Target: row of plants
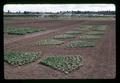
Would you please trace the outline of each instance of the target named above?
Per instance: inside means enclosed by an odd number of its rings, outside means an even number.
[[[41,40],[37,42],[37,45],[59,45],[64,43],[64,41],[53,39],[44,39],[46,40]]]
[[[24,35],[30,33],[39,32],[40,31],[44,31],[41,29],[29,28],[8,28],[4,31],[8,34],[15,35]]]
[[[50,66],[50,67],[63,72],[67,74],[68,73],[69,73],[74,70],[78,68],[83,65],[83,60],[80,55],[76,55],[72,56],[73,55],[65,56],[67,55],[63,56],[60,55],[56,56],[48,56],[41,60],[40,63],[45,65]]]
[[[58,35],[54,36],[54,39],[70,39],[75,37],[75,35],[64,34],[62,35]]]
[[[102,31],[106,30],[107,26],[105,25],[80,25],[82,26],[72,29],[75,30],[81,31],[85,30],[89,30]]]
[[[89,35],[104,35],[105,32],[103,31],[90,31],[85,34]]]
[[[86,31],[92,29],[93,26],[91,25],[82,25],[79,27],[77,27],[72,30],[79,31]]]
[[[19,65],[18,66],[30,63],[36,60],[41,56],[41,52],[24,52],[12,51],[8,51],[10,52],[6,52],[4,55],[4,61],[12,65],[17,65],[15,66]]]
[[[99,39],[103,36],[101,35],[84,35],[80,36],[81,41],[83,39]]]
[[[107,27],[106,25],[97,25],[93,27],[92,30],[99,31],[105,31]]]
[[[65,32],[65,34],[69,34],[73,35],[78,34],[82,34],[82,32],[80,31],[76,31],[72,30],[74,31],[69,31]]]
[[[74,40],[72,41],[64,47],[68,48],[75,48],[88,47],[94,47],[95,45],[96,40]]]

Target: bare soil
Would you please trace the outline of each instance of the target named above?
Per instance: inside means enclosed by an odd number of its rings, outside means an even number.
[[[72,21],[73,20],[66,21],[68,20],[62,21],[50,21],[52,20],[46,21],[42,21],[36,20],[38,21],[30,21],[26,23],[19,21],[10,21],[12,22],[7,24],[9,25],[14,23],[14,26],[36,26],[40,26],[45,27],[48,31],[41,33],[36,33],[24,36],[7,39],[7,35],[4,42],[4,51],[12,50],[13,51],[19,50],[20,51],[42,51],[42,57],[38,60],[32,63],[17,67],[12,66],[6,63],[4,63],[4,73],[5,79],[108,79],[115,78],[116,74],[116,58],[115,35],[115,21],[113,20],[94,20],[83,20],[85,21],[80,20]],[[54,35],[61,34],[73,28],[81,25],[82,24],[104,24],[108,25],[107,29],[103,38],[102,38],[97,42],[95,47],[81,48],[69,48],[67,49],[62,47],[63,45],[60,47],[56,47],[52,46],[46,47],[36,45],[35,43],[39,40],[53,37]],[[58,56],[63,55],[80,55],[82,56],[84,61],[84,65],[78,69],[68,74],[65,74],[46,66],[39,64],[40,60],[46,56],[51,56],[49,55],[54,55]]]

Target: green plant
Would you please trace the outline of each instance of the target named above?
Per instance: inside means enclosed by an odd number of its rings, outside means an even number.
[[[18,52],[6,52],[4,56],[4,58],[5,62],[6,62],[12,65],[22,65],[30,63],[34,61],[40,57],[41,53],[39,52],[40,53],[36,52],[20,52],[16,51]]]
[[[64,43],[64,41],[57,40],[53,39],[47,39],[43,40],[38,41],[38,43],[36,44],[41,45],[59,45]]]
[[[41,61],[40,63],[44,64],[60,71],[61,71],[65,73],[69,73],[74,70],[78,68],[83,65],[83,59],[80,57],[82,56],[76,55],[72,56],[49,56],[42,60]]]
[[[64,47],[71,48],[72,48],[81,47],[79,48],[84,47],[91,47],[95,46],[95,41],[93,40],[76,40],[72,41]]]

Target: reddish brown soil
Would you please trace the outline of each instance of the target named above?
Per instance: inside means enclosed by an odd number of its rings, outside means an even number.
[[[13,42],[12,38],[11,40],[6,40],[4,46],[5,51],[9,50],[30,51],[42,51],[42,58],[38,60],[35,62],[25,65],[17,67],[11,66],[6,63],[3,64],[5,64],[4,69],[5,79],[97,79],[104,79],[115,78],[116,74],[116,55],[115,50],[116,52],[115,45],[115,21],[106,21],[108,20],[102,21],[90,21],[86,20],[86,21],[73,21],[67,23],[67,21],[62,21],[63,24],[59,25],[59,21],[57,26],[57,21],[54,25],[54,23],[51,25],[52,27],[55,31],[48,31],[48,32],[30,37],[30,35],[29,34],[27,38],[25,37],[18,39],[21,37],[16,38]],[[64,33],[65,32],[73,28],[74,27],[79,26],[82,24],[106,24],[108,25],[108,29],[107,29],[105,34],[103,38],[96,43],[96,47],[81,48],[77,48],[71,49],[72,48],[67,49],[62,47],[57,47],[51,46],[53,47],[47,47],[39,46],[35,45],[36,41],[43,39],[49,38],[55,35]],[[45,56],[49,56],[51,55],[57,55],[55,56],[62,55],[81,55],[83,58],[84,62],[84,66],[83,66],[77,70],[70,73],[66,75],[65,74],[46,66],[39,64],[39,61]],[[40,24],[45,22],[44,21],[40,23],[38,20],[37,25],[42,25]],[[36,24],[32,23],[30,24],[33,26]],[[16,25],[23,25],[18,23]],[[47,26],[46,26],[46,28],[50,28]],[[28,25],[27,22],[26,25]],[[45,21],[48,22],[50,21]],[[45,24],[47,25],[49,24]],[[55,29],[56,27],[56,31]]]

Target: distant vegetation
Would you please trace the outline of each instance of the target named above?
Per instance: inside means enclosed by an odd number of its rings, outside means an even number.
[[[76,16],[112,16],[110,15],[115,16],[115,11],[62,11],[54,13],[52,12],[32,12],[28,11],[20,12],[21,11],[17,12],[13,12],[9,11],[8,12],[4,12],[4,16],[33,16],[46,17],[54,17],[67,16],[71,17]]]

